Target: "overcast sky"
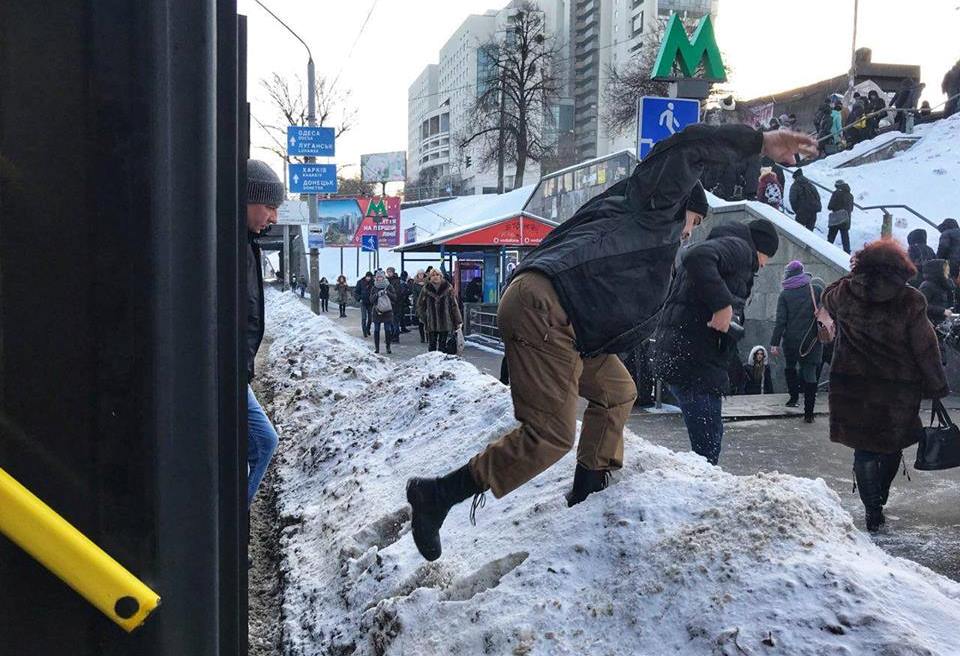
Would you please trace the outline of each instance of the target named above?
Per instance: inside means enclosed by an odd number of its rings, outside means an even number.
[[[359,175],[360,154],[407,149],[407,88],[427,64],[436,62],[440,48],[468,14],[504,7],[507,0],[354,0],[347,2],[304,0],[262,0],[311,46],[319,76],[336,81],[335,92],[349,92],[349,104],[358,110],[354,127],[338,140],[336,162],[347,178]],[[732,74],[729,85],[741,99],[781,91],[844,73],[849,67],[853,19],[853,0],[720,0],[717,28],[718,40]],[[939,88],[944,73],[960,56],[960,0],[860,0],[857,44],[872,48],[875,62],[919,64],[927,87],[925,97],[935,106],[945,99]],[[267,123],[274,118],[260,82],[275,72],[298,76],[306,84],[306,53],[302,45],[251,0],[239,0],[240,12],[248,16],[248,93],[254,116]],[[253,154],[280,169],[280,160],[261,148],[269,140],[253,125]],[[370,18],[361,34],[361,27],[369,13]]]

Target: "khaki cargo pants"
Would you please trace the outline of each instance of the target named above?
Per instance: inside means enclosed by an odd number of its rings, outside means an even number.
[[[582,359],[574,345],[575,334],[550,280],[541,274],[528,272],[520,275],[510,284],[499,305],[498,322],[508,364],[515,415],[521,426],[488,446],[470,461],[470,469],[476,483],[499,498],[517,488],[554,464],[572,448],[575,440],[579,395],[590,402],[584,414],[577,458],[579,465],[591,470],[620,469],[623,461],[623,428],[636,398],[636,387],[629,373],[615,354]]]

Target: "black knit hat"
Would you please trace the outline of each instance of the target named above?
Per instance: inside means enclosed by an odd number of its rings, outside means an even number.
[[[749,223],[750,233],[757,251],[773,258],[778,250],[779,242],[778,234],[774,226],[770,221],[763,219],[757,219]]]
[[[705,217],[708,213],[709,207],[702,184],[698,181],[692,190],[686,204],[686,209]]]
[[[270,166],[261,160],[249,159],[247,163],[247,204],[260,204],[278,208],[285,200],[285,192],[284,185]]]

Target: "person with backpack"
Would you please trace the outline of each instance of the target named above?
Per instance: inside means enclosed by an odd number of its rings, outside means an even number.
[[[822,208],[820,195],[812,182],[805,177],[801,168],[797,168],[793,175],[793,180],[789,196],[791,206],[796,216],[796,221],[811,231],[815,230],[818,214]]]
[[[339,318],[346,318],[346,308],[349,301],[350,292],[346,277],[342,274],[336,279],[336,284],[334,289],[335,293],[335,298],[338,304],[339,312]]]
[[[852,212],[854,208],[854,200],[849,185],[842,180],[836,180],[835,189],[828,203],[829,216],[827,242],[833,244],[839,232],[843,249],[847,254],[851,253],[849,233],[851,222]]]
[[[936,253],[927,244],[927,231],[921,228],[911,230],[907,237],[908,249],[908,255],[911,261],[918,270],[918,274],[907,283],[915,288],[919,288],[923,280],[923,267],[926,262],[936,258]]]
[[[325,313],[329,310],[330,287],[328,280],[324,277],[321,277],[319,284],[319,294],[321,307],[321,311]]]
[[[383,326],[384,341],[387,354],[392,353],[390,336],[393,330],[394,308],[396,300],[395,293],[383,270],[378,269],[375,273],[371,294],[371,314],[373,326],[373,333],[375,349],[375,353],[380,353],[380,346],[381,326]]]
[[[700,181],[705,165],[741,160],[762,153],[782,162],[792,162],[796,153],[816,154],[816,143],[810,136],[785,130],[761,133],[743,125],[693,124],[655,145],[632,173],[586,203],[552,232],[517,265],[497,309],[497,322],[504,345],[511,385],[510,389],[517,425],[460,466],[442,476],[409,478],[405,495],[411,507],[411,535],[421,555],[432,562],[442,555],[440,529],[451,508],[473,496],[476,510],[488,489],[500,499],[552,466],[573,448],[576,440],[580,395],[589,400],[583,419],[572,488],[566,498],[569,507],[606,488],[611,472],[623,467],[623,429],[637,395],[632,378],[616,354],[629,351],[649,337],[670,281],[674,261],[682,239],[705,217],[708,207]],[[730,330],[733,298],[712,299],[714,314],[706,316],[719,334]]]
[[[429,280],[419,293],[418,298],[417,315],[426,333],[428,341],[428,351],[444,351],[450,334],[459,328],[462,324],[462,317],[452,284],[447,281],[439,270],[433,269],[430,273]]]
[[[785,374],[789,396],[787,407],[797,407],[802,388],[804,400],[804,418],[807,423],[813,423],[818,381],[818,370],[822,357],[822,345],[818,338],[818,329],[815,311],[819,307],[823,286],[814,283],[810,274],[805,272],[803,262],[795,260],[788,263],[784,270],[781,292],[778,299],[774,331],[771,336],[771,354],[775,356],[783,355],[785,359]]]
[[[751,349],[746,363],[742,365],[743,372],[742,379],[742,384],[739,389],[741,394],[752,395],[774,394],[774,392],[767,351],[762,345],[756,345]],[[731,381],[731,388],[734,382]]]
[[[354,297],[361,310],[361,324],[363,336],[365,338],[369,337],[372,317],[371,308],[372,303],[371,294],[373,287],[374,276],[372,272],[367,271],[364,276],[357,282],[354,292]]]
[[[830,440],[854,449],[854,477],[864,507],[866,530],[876,532],[885,522],[883,508],[902,459],[902,450],[917,442],[922,429],[920,410],[921,399],[942,399],[949,391],[934,329],[926,317],[926,301],[921,293],[905,283],[917,273],[903,248],[894,239],[880,239],[867,245],[853,257],[852,272],[827,287],[822,297],[823,305],[836,323],[837,335],[830,373]]]
[[[757,198],[760,202],[767,204],[779,210],[782,210],[783,194],[783,187],[774,170],[765,168],[761,172],[761,176],[758,183]]]

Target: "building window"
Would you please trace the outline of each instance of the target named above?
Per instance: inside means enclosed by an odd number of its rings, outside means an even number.
[[[449,113],[445,113],[440,116],[440,132],[449,132]]]
[[[644,4],[646,0],[632,0],[632,8],[635,9],[640,6]]]
[[[633,16],[631,25],[632,29],[632,36],[637,36],[643,32],[644,12],[642,11],[637,15]]]

